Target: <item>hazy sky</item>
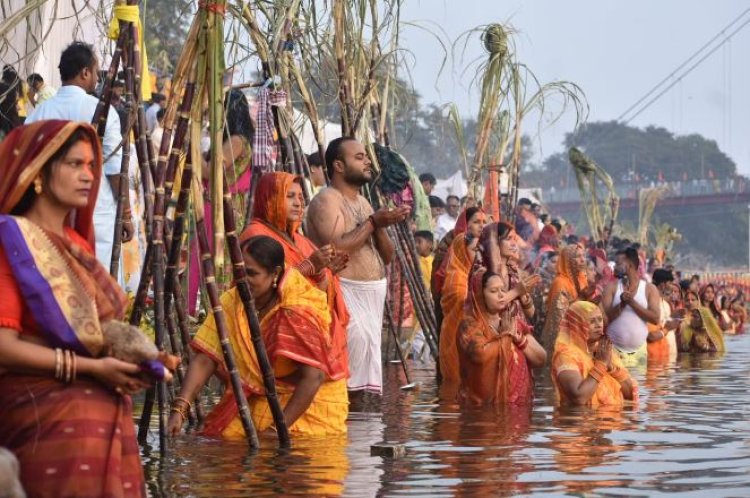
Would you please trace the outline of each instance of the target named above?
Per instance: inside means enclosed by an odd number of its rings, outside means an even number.
[[[403,21],[415,21],[436,32],[441,28],[451,42],[471,28],[497,21],[510,23],[517,31],[516,44],[520,60],[528,65],[543,82],[559,79],[575,82],[585,91],[590,107],[589,121],[614,120],[705,43],[750,6],[750,0],[631,0],[626,2],[578,0],[407,0],[402,11]],[[750,28],[749,24],[630,124],[642,127],[652,124],[664,127],[677,134],[700,133],[714,140],[737,164],[741,173],[750,174]],[[432,35],[416,28],[404,28],[402,44],[413,52],[411,71],[414,85],[426,102],[444,103],[455,102],[464,115],[476,115],[479,91],[469,86],[475,71],[462,75],[461,68],[484,52],[478,37],[469,45],[464,61],[453,60],[436,81],[444,52]],[[571,117],[542,132],[536,148],[539,158],[561,150],[563,134],[572,130]],[[733,29],[750,19],[749,12]],[[536,125],[528,124],[526,130],[535,131]]]

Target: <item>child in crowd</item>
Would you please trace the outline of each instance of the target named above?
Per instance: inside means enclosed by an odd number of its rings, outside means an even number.
[[[432,232],[428,231],[417,231],[415,234],[415,241],[425,288],[429,290],[430,286],[432,267],[434,257],[433,253],[434,249],[434,237]],[[412,341],[412,351],[414,359],[419,360],[424,362],[429,361],[430,353],[429,348],[425,342],[424,333],[421,329],[421,325],[418,325],[415,329],[414,339]]]

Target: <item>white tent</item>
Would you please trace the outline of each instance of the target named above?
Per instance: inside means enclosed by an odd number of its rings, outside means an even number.
[[[111,16],[113,0],[63,1],[47,1],[37,8],[28,8],[26,0],[0,0],[0,12],[5,14],[0,20],[0,24],[20,19],[0,40],[0,63],[12,65],[22,79],[35,72],[40,74],[47,83],[56,88],[60,86],[59,72],[57,67],[62,50],[73,41],[83,41],[93,44],[98,50],[109,49],[104,28],[107,24],[105,19]],[[107,59],[104,53],[100,53],[100,62]]]
[[[463,176],[462,172],[459,170],[449,178],[445,179],[438,179],[436,185],[431,194],[431,195],[439,197],[444,200],[446,199],[448,195],[454,195],[460,198],[466,195],[468,191],[467,183]]]

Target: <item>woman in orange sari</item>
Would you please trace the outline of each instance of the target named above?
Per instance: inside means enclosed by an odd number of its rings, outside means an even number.
[[[87,124],[50,119],[14,129],[0,145],[0,289],[0,445],[11,450],[20,461],[22,483],[29,497],[75,496],[80,497],[145,497],[143,474],[133,424],[130,394],[147,385],[137,376],[140,366],[102,356],[105,349],[103,333],[108,321],[123,318],[126,296],[94,256],[93,210],[102,176],[101,146],[95,130]]]
[[[465,231],[461,231],[454,239],[446,259],[445,280],[441,290],[441,305],[443,313],[443,320],[441,325],[439,341],[439,359],[440,373],[442,380],[448,383],[457,383],[460,379],[458,352],[456,340],[468,292],[469,275],[477,250],[477,244],[486,220],[485,214],[479,208],[468,208],[464,213],[464,218],[467,222]],[[455,230],[463,230],[458,225]]]
[[[285,264],[295,268],[313,284],[326,293],[331,316],[331,347],[330,356],[344,368],[343,375],[348,377],[348,358],[346,341],[349,316],[336,272],[344,267],[348,259],[347,253],[335,251],[331,244],[318,249],[314,243],[299,232],[304,213],[304,203],[301,177],[282,172],[265,173],[259,181],[255,195],[252,221],[240,236],[241,243],[255,236],[268,236],[280,243],[284,250]]]
[[[597,305],[584,301],[577,301],[568,308],[561,322],[555,345],[551,368],[551,375],[559,405],[568,405],[622,407],[625,400],[637,400],[637,384],[620,361],[618,355],[612,353],[612,344],[604,334],[604,321],[602,313]]]
[[[340,359],[331,355],[331,315],[325,293],[312,284],[296,268],[285,266],[283,248],[275,239],[265,236],[249,238],[242,246],[250,290],[256,304],[263,339],[274,373],[279,401],[282,405],[285,421],[292,435],[313,436],[345,435],[348,410],[345,368]],[[227,322],[229,338],[254,425],[258,431],[273,429],[273,420],[265,394],[261,371],[252,343],[245,311],[236,287],[222,294],[221,301]],[[196,395],[215,372],[225,384],[229,383],[228,369],[224,362],[214,317],[212,313],[200,328],[191,345],[196,354],[191,362],[179,397],[175,398],[167,430],[174,436],[179,433],[185,420],[185,415]],[[206,419],[203,435],[236,440],[245,436],[232,389],[225,389],[222,399]]]
[[[472,275],[470,292],[466,302],[465,317],[461,323],[458,340],[458,349],[461,378],[460,398],[473,405],[530,404],[533,400],[533,379],[531,368],[543,367],[546,359],[545,351],[528,331],[522,327],[512,312],[509,300],[509,292],[501,276],[484,269],[480,269]]]
[[[542,344],[548,353],[552,353],[560,323],[568,308],[575,301],[586,298],[586,292],[591,292],[595,289],[589,287],[586,272],[586,261],[584,248],[577,244],[571,244],[562,249],[558,260],[557,275],[553,281],[547,298],[544,328],[542,332]]]

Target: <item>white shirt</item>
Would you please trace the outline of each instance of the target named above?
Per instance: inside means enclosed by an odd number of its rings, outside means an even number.
[[[438,217],[436,222],[435,235],[435,240],[440,241],[449,231],[454,229],[458,218],[452,218],[448,213],[444,213]]]
[[[158,125],[158,120],[157,116],[158,112],[162,107],[158,104],[151,104],[146,111],[145,117],[146,121],[147,129],[147,135],[150,136]]]
[[[60,88],[56,95],[37,106],[32,114],[28,116],[25,122],[29,123],[49,119],[57,119],[91,123],[99,101],[96,97],[89,95],[80,87],[73,85],[67,85]],[[94,226],[96,242],[96,256],[105,268],[109,268],[113,246],[116,212],[116,205],[111,187],[106,178],[102,177],[94,212]],[[122,155],[121,149],[112,154],[120,144],[122,138],[119,117],[114,108],[110,107],[102,146],[104,158],[110,157],[103,165],[103,173],[108,176],[119,175],[121,167]]]
[[[636,313],[630,305],[626,305],[616,319],[610,323],[607,329],[607,334],[616,348],[621,351],[629,353],[637,351],[646,342],[648,334],[648,330],[646,322],[640,317]],[[646,292],[647,282],[643,280],[640,280],[634,297],[634,301],[644,308],[648,308],[648,304]],[[619,306],[621,301],[621,295],[623,291],[622,281],[618,280],[616,291],[612,306]]]

